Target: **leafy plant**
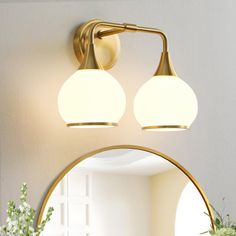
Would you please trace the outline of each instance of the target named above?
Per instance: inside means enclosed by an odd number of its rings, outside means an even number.
[[[39,236],[43,231],[48,221],[49,223],[53,210],[52,206],[49,208],[47,212],[46,217],[42,222],[41,224],[36,227],[36,230],[34,227],[35,214],[35,210],[27,203],[27,184],[23,183],[20,190],[21,195],[20,196],[20,203],[17,209],[15,202],[11,201],[8,202],[7,217],[5,225],[1,226],[0,229],[0,236]]]
[[[224,215],[223,211],[221,212],[217,210],[211,205],[212,208],[215,216],[214,221],[214,229],[213,227],[208,231],[201,234],[209,233],[213,236],[236,236],[236,223],[233,221],[231,219],[229,215],[229,214]],[[205,214],[206,214],[209,216],[206,212]],[[225,200],[224,198],[223,201]]]

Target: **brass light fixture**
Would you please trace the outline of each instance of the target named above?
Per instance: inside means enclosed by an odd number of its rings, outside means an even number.
[[[192,89],[182,80],[177,76],[171,61],[168,49],[168,43],[166,35],[163,31],[155,28],[143,27],[131,24],[123,24],[107,22],[99,20],[92,20],[80,26],[75,33],[74,42],[74,49],[76,57],[81,64],[78,70],[63,84],[58,97],[58,105],[60,114],[65,121],[68,127],[92,128],[103,127],[113,127],[118,125],[118,123],[125,111],[126,102],[125,93],[120,85],[106,70],[111,68],[117,60],[120,50],[120,43],[118,34],[124,32],[140,32],[156,34],[161,37],[163,45],[163,49],[158,67],[153,77],[144,84],[138,91],[134,100],[134,113],[137,120],[144,130],[181,130],[188,129],[196,117],[197,113],[197,99]]]

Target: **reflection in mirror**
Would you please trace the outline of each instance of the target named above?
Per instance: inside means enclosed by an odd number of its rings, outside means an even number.
[[[162,157],[146,151],[131,149],[115,149],[102,152],[95,155],[80,162],[66,174],[52,191],[45,208],[53,206],[55,210],[51,220],[45,229],[44,236],[191,236],[198,236],[209,228],[211,223],[209,218],[203,213],[208,211],[205,203],[199,192],[189,178],[178,168],[170,162]]]

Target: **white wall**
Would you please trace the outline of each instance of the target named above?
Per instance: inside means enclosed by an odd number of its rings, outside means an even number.
[[[1,212],[5,208],[7,200],[17,198],[19,186],[24,180],[28,183],[30,191],[29,200],[38,209],[49,186],[63,168],[83,154],[101,147],[119,144],[135,144],[151,147],[169,155],[185,166],[198,180],[214,205],[220,206],[221,198],[225,196],[231,213],[236,216],[235,168],[236,164],[235,154],[236,148],[234,144],[236,127],[234,123],[236,119],[235,105],[236,101],[235,90],[236,82],[235,78],[236,32],[234,25],[236,18],[235,12],[236,2],[232,0],[225,1],[207,0],[153,0],[143,1],[139,0],[119,1],[106,0],[92,1],[47,1],[30,3],[16,0],[8,4],[6,0],[0,4],[0,95],[1,179],[0,200]],[[123,86],[127,95],[127,110],[118,128],[112,129],[86,130],[70,129],[66,128],[57,111],[57,96],[60,86],[78,67],[72,48],[73,33],[77,25],[92,18],[99,18],[112,21],[134,23],[162,28],[169,35],[171,55],[177,72],[196,92],[199,103],[199,116],[189,132],[165,133],[143,132],[135,120],[132,110],[132,103],[137,89],[150,77],[157,67],[160,50],[160,40],[154,36],[139,34],[125,34],[121,35],[122,51],[119,61],[111,72]]]
[[[108,235],[119,236],[121,235],[126,236],[134,235],[139,236],[150,235],[151,224],[150,193],[150,181],[149,177],[128,175],[110,174],[94,172],[92,174],[90,207],[91,231],[91,235],[102,236],[110,236]]]

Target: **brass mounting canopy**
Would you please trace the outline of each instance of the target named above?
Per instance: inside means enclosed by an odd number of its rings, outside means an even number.
[[[168,52],[168,42],[166,34],[162,31],[158,29],[154,28],[138,26],[137,25],[124,23],[125,24],[107,22],[100,20],[92,20],[78,27],[75,34],[74,39],[74,48],[75,54],[78,60],[81,64],[79,69],[109,69],[113,67],[118,58],[120,50],[120,43],[119,39],[118,34],[125,32],[140,32],[156,34],[161,37],[163,45],[163,50],[159,64],[157,70],[154,75],[162,75],[177,76],[173,66],[171,62],[170,56]]]

